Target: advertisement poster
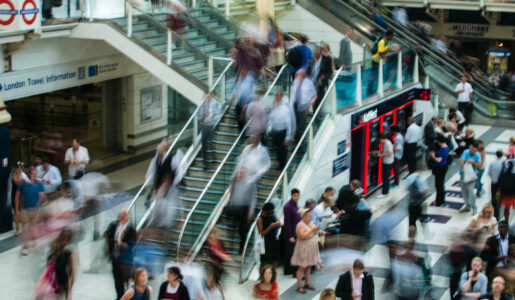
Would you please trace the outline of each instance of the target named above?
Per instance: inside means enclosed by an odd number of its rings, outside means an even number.
[[[159,119],[162,115],[162,86],[157,86],[141,89],[141,122]]]

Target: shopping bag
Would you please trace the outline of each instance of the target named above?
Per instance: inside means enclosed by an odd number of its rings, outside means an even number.
[[[264,237],[263,237],[260,235],[259,234],[255,244],[255,252],[261,255],[264,255],[265,253],[265,244]]]
[[[463,182],[468,183],[476,180],[477,179],[477,175],[471,163],[466,163],[464,167],[463,174]]]

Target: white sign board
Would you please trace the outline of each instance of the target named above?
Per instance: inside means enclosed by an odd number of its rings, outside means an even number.
[[[41,26],[41,13],[40,0],[0,0],[0,30],[8,30],[12,31],[19,30],[35,29]]]
[[[44,93],[82,85],[131,75],[142,71],[139,67],[124,56],[118,55],[113,55],[106,57],[39,68],[4,73],[0,75],[0,92],[5,101]]]

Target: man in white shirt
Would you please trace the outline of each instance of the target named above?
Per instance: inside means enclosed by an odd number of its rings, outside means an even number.
[[[312,81],[308,78],[306,78],[306,72],[304,69],[300,69],[295,75],[295,79],[292,85],[291,95],[293,99],[297,125],[297,140],[301,137],[304,132],[307,114],[309,110],[314,104],[317,98],[317,93],[314,85]]]
[[[60,172],[58,168],[52,165],[47,157],[43,157],[42,164],[36,167],[37,171],[37,176],[39,180],[43,183],[45,192],[47,194],[55,191],[62,182],[62,178]]]
[[[487,171],[489,176],[491,180],[491,203],[494,208],[494,215],[498,220],[499,216],[499,207],[496,195],[499,187],[498,182],[504,166],[503,151],[500,149],[496,151],[496,160],[490,163]]]
[[[400,177],[400,170],[401,162],[403,157],[404,149],[404,138],[400,132],[400,129],[396,126],[392,126],[392,134],[394,137],[394,163],[393,167],[394,171],[394,185],[397,186],[399,185]]]
[[[407,122],[408,126],[405,136],[405,148],[406,160],[408,165],[409,175],[417,170],[416,165],[417,165],[416,158],[417,147],[418,141],[422,139],[422,131],[420,127],[414,122],[413,117],[409,117]]]
[[[344,211],[340,211],[335,214],[331,207],[335,205],[335,201],[333,197],[322,198],[324,199],[313,209],[312,217],[313,215],[312,220],[315,225],[320,227],[320,230],[324,230],[327,226],[327,224],[336,221],[340,215],[344,213]]]
[[[69,178],[72,179],[78,179],[84,175],[86,167],[90,160],[89,155],[87,148],[80,146],[78,139],[73,139],[72,143],[72,147],[67,150],[65,156],[65,162],[68,166]]]
[[[287,162],[287,147],[292,136],[293,122],[292,117],[293,113],[290,106],[283,98],[283,93],[279,90],[275,95],[275,101],[274,106],[269,115],[268,119],[270,130],[269,134],[271,138],[273,147],[275,148],[279,164],[280,169],[283,170]]]
[[[464,74],[461,78],[461,82],[457,84],[456,89],[455,87],[455,92],[458,97],[457,101],[458,103],[458,110],[461,111],[465,118],[465,125],[469,124],[470,120],[472,100],[472,95],[473,89],[470,83],[467,82],[467,78]]]
[[[204,102],[201,106],[199,110],[199,121],[201,126],[202,132],[202,152],[203,156],[204,170],[208,170],[209,153],[211,149],[214,129],[219,118],[220,114],[220,110],[217,101],[213,99],[214,93],[212,90],[207,96]]]
[[[393,149],[393,145],[384,132],[379,134],[379,139],[382,145],[382,149],[380,152],[379,156],[382,157],[382,167],[381,171],[382,187],[382,194],[377,197],[380,198],[385,198],[389,196],[390,182],[390,174],[393,166],[394,160]]]

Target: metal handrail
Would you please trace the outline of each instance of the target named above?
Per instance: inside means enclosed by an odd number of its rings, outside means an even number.
[[[243,129],[238,136],[236,140],[231,147],[215,171],[213,175],[208,182],[202,192],[193,206],[190,210],[184,222],[180,233],[178,239],[176,253],[176,258],[178,261],[180,254],[180,249],[183,236],[187,225],[194,212],[199,204],[200,204],[201,200],[207,192],[211,185],[214,181],[219,172],[220,172],[236,146],[239,142],[241,138],[245,135],[246,130],[250,124],[252,119],[251,117],[248,121]]]
[[[215,217],[213,216],[220,214],[222,209],[225,207],[225,202],[227,202],[227,197],[230,193],[232,183],[226,190],[221,200],[215,208],[213,212],[206,223],[207,225],[202,231],[200,235],[198,240],[204,239],[205,234],[211,231],[215,224],[211,224],[211,220]],[[265,100],[271,92],[273,88],[282,74],[287,68],[288,64],[284,64],[279,71],[276,76],[273,82],[263,97]],[[197,242],[193,246],[188,255],[190,261],[192,261],[197,254],[200,249],[200,245],[203,243]],[[177,256],[179,255],[179,251],[177,251]],[[198,198],[201,199],[201,197]]]
[[[176,145],[186,130],[189,126],[195,119],[198,112],[205,101],[207,97],[205,97],[201,104],[197,107],[188,120],[181,130],[178,134],[174,141],[167,151],[165,157],[169,155],[169,154]],[[127,209],[130,211],[141,194],[150,181],[151,176],[145,180],[144,183],[135,196],[129,205]],[[234,62],[232,59],[231,61],[226,67],[215,82],[213,86],[209,91],[210,94],[215,88]],[[226,103],[229,101],[225,101]]]

